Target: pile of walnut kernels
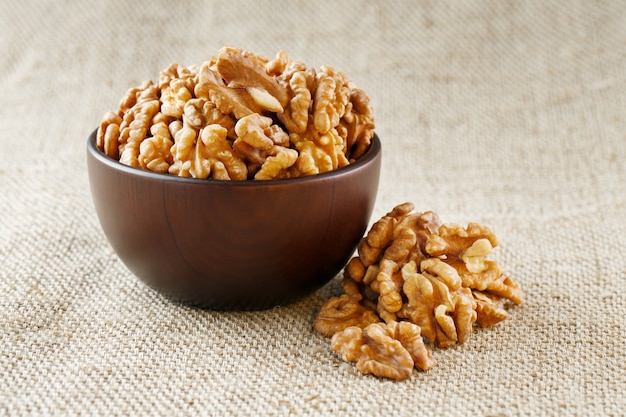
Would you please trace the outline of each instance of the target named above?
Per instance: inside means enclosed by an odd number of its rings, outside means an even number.
[[[129,90],[116,111],[106,113],[99,127],[96,140],[98,148],[111,158],[117,159],[123,164],[156,172],[194,178],[226,180],[262,180],[287,178],[318,174],[348,165],[367,151],[374,133],[374,122],[368,96],[347,79],[344,74],[329,66],[323,66],[317,71],[300,62],[290,60],[285,52],[280,51],[273,60],[234,47],[224,47],[210,60],[201,65],[186,67],[175,63],[161,72],[158,82],[147,81],[140,86]]]
[[[522,304],[522,290],[517,282],[504,274],[498,263],[486,258],[499,243],[490,228],[471,222],[465,228],[455,224],[443,224],[434,212],[415,212],[413,203],[405,203],[397,206],[374,224],[359,244],[356,257],[352,258],[344,269],[343,294],[329,299],[319,311],[313,326],[322,336],[331,337],[331,348],[347,361],[356,363],[356,368],[363,373],[400,380],[409,379],[414,367],[423,370],[430,369],[436,364],[423,339],[443,349],[467,342],[476,324],[486,328],[507,318],[505,303]]]

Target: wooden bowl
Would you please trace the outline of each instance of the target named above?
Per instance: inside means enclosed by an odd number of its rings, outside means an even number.
[[[115,252],[130,271],[151,287],[176,301],[204,308],[222,310],[259,310],[296,301],[318,289],[337,275],[353,254],[369,223],[377,194],[382,154],[379,138],[375,135],[367,153],[351,165],[331,172],[300,178],[264,181],[225,181],[184,178],[132,168],[106,156],[95,145],[95,130],[88,139],[87,150],[88,171],[93,200],[102,229]]]

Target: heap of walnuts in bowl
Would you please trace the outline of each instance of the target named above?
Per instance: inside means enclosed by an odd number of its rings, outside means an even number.
[[[318,334],[331,338],[331,349],[347,361],[356,363],[356,368],[363,373],[399,380],[409,379],[414,368],[429,370],[436,364],[424,340],[443,349],[467,342],[476,324],[486,328],[507,318],[506,308],[506,303],[522,304],[523,298],[520,284],[505,274],[497,262],[487,257],[498,244],[497,237],[489,227],[470,222],[466,227],[450,223],[443,224],[435,212],[415,212],[413,203],[408,202],[397,206],[374,224],[360,242],[355,256],[346,265],[342,282],[343,294],[330,298],[321,308],[313,324]]]
[[[281,50],[273,60],[233,47],[223,47],[216,56],[200,65],[186,67],[175,63],[162,71],[157,82],[149,81],[129,90],[116,111],[106,113],[98,129],[95,143],[106,155],[126,165],[156,172],[194,178],[224,180],[263,180],[299,177],[331,171],[350,164],[366,152],[374,134],[374,119],[368,96],[341,73],[330,66],[323,66],[316,70],[298,61],[293,61]]]

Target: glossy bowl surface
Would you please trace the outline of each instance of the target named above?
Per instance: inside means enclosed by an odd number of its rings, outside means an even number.
[[[377,194],[381,164],[381,144],[376,135],[368,152],[353,164],[335,171],[302,178],[265,181],[224,181],[183,178],[166,174],[160,174],[126,166],[106,156],[95,145],[95,130],[88,139],[87,148],[88,173],[94,205],[102,228],[111,246],[129,270],[148,285],[176,301],[204,308],[223,310],[258,310],[295,301],[315,291],[337,275],[353,254],[369,223]]]

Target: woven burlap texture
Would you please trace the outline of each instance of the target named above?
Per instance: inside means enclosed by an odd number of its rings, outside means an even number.
[[[191,2],[113,0],[105,2],[19,0],[6,2],[0,15],[0,409],[1,416],[52,415],[274,415],[411,416],[624,415],[626,379],[626,5],[610,1],[389,1],[265,1]],[[323,301],[341,291],[338,279],[300,302],[259,312],[211,312],[175,305],[149,289],[127,270],[110,247],[98,223],[91,198],[85,160],[86,139],[106,111],[114,109],[127,88],[149,79],[173,62],[189,65],[203,62],[225,45],[233,45],[271,57],[280,49],[312,66],[333,65],[370,94],[384,151],[381,183],[372,221],[399,203],[412,200],[419,210],[436,210],[445,222],[479,222],[493,228],[501,243],[492,256],[524,287],[525,304],[509,309],[509,319],[491,328],[477,329],[465,345],[432,352],[438,364],[429,372],[414,372],[409,381],[396,382],[363,375],[329,349],[329,341],[314,333],[311,323]]]

